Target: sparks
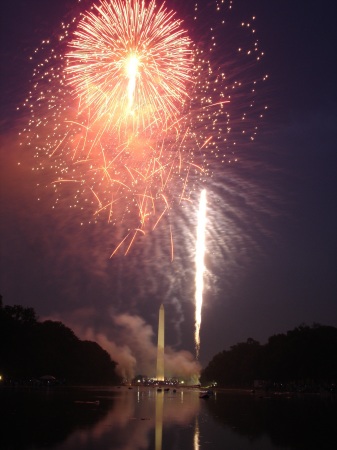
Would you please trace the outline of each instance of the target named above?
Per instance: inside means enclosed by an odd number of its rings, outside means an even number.
[[[201,316],[203,299],[204,279],[205,263],[204,265],[205,249],[205,240],[206,218],[206,191],[205,189],[201,192],[199,204],[197,233],[195,261],[196,268],[195,281],[195,337],[196,357],[199,358],[200,344],[200,338]]]

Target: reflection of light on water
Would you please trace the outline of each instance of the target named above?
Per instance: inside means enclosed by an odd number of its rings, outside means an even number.
[[[157,392],[156,399],[156,404],[155,425],[155,450],[161,450],[162,448],[162,441],[163,419],[163,407],[164,397],[162,392]]]
[[[195,424],[194,441],[193,439],[194,445],[194,450],[199,450],[199,429],[198,416],[196,416]]]
[[[110,448],[118,448],[122,450],[135,450],[148,449],[161,450],[163,443],[163,431],[177,425],[185,427],[194,427],[195,417],[199,414],[200,402],[198,392],[190,390],[179,390],[175,393],[171,390],[167,392],[158,392],[152,388],[139,387],[130,390],[125,388],[106,390],[106,396],[113,400],[106,416],[91,428],[74,431],[67,439],[62,448],[67,449],[82,448],[95,442],[95,450],[106,450],[106,442],[110,442]],[[151,435],[155,438],[155,446],[149,444]]]

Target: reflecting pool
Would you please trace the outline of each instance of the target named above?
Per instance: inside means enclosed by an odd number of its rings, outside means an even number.
[[[154,388],[136,387],[123,387],[40,388],[0,388],[0,448],[5,450],[34,449],[73,450],[222,450],[242,450],[251,449],[262,450],[285,449],[337,449],[337,395],[264,395],[233,391],[216,391],[208,398],[199,398],[199,390],[186,388],[159,392]]]

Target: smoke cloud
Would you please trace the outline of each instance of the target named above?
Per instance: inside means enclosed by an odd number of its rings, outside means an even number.
[[[111,313],[110,320],[110,327],[106,325],[96,330],[92,325],[95,321],[96,312],[94,308],[81,308],[69,313],[61,314],[54,314],[42,319],[49,320],[61,321],[71,328],[80,339],[95,341],[105,350],[117,364],[117,372],[123,379],[130,380],[139,374],[151,377],[156,377],[156,359],[157,355],[156,336],[151,325],[139,316],[126,313],[116,314]],[[200,364],[196,361],[191,353],[185,350],[176,351],[168,345],[165,349],[165,377],[177,377],[195,381],[199,376],[201,368]]]

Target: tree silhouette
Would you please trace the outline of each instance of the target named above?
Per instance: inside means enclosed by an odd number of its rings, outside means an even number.
[[[112,361],[108,353],[100,347],[96,342],[82,341],[76,337],[73,331],[60,322],[50,321],[39,322],[33,308],[25,308],[19,305],[5,306],[0,305],[0,370],[7,379],[26,380],[37,379],[44,375],[52,375],[61,380],[65,379],[69,382],[78,384],[85,383],[107,383],[112,384],[120,381],[115,372],[116,363]]]
[[[225,350],[214,356],[208,365],[202,372],[201,379],[203,383],[215,381],[219,384],[225,386],[252,386],[254,380],[264,380],[274,383],[281,383],[309,385],[330,385],[337,381],[337,328],[313,324],[312,326],[302,325],[284,334],[272,335],[264,346],[249,337],[246,342],[237,344],[231,347],[229,351]]]

